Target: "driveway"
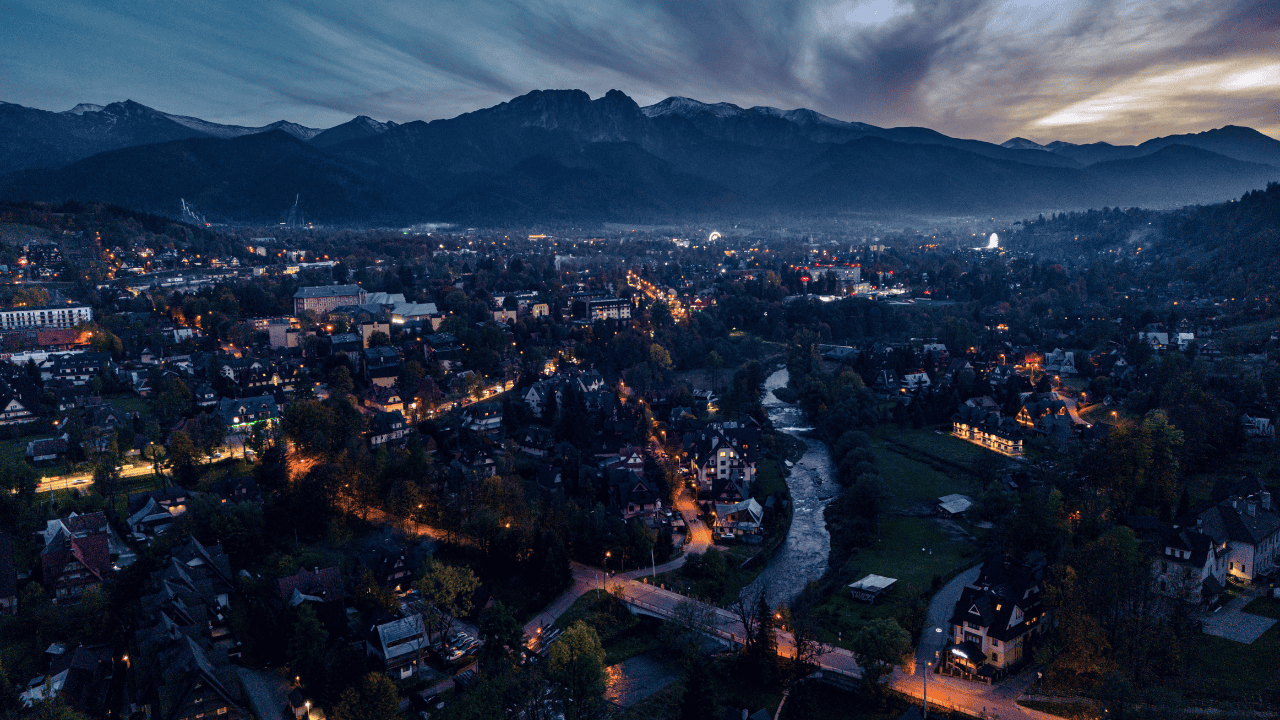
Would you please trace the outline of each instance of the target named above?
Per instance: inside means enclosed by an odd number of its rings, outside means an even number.
[[[981,563],[959,574],[940,589],[932,599],[929,606],[927,620],[922,635],[916,658],[916,676],[923,677],[923,669],[927,663],[935,662],[936,656],[943,648],[950,632],[950,618],[964,588],[976,581],[980,572]],[[941,628],[942,632],[936,632],[935,628]]]
[[[1208,634],[1246,644],[1251,644],[1260,637],[1275,624],[1276,620],[1243,612],[1243,608],[1257,596],[1256,592],[1244,592],[1216,612],[1204,616],[1202,620],[1203,631]]]

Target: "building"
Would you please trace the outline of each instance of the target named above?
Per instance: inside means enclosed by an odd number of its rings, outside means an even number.
[[[173,550],[169,558],[150,578],[146,594],[141,598],[138,625],[130,649],[134,702],[150,720],[192,720],[205,717],[221,720],[247,720],[251,718],[233,660],[240,656],[240,645],[230,630],[228,600],[233,587],[229,561],[219,545],[205,547],[193,538]]]
[[[1256,479],[1241,481],[1227,499],[1195,512],[1195,530],[1210,537],[1216,547],[1222,547],[1227,577],[1241,583],[1248,583],[1275,571],[1280,554],[1280,515],[1274,508],[1270,491]]]
[[[489,402],[487,403],[473,404],[464,411],[461,418],[465,427],[475,432],[484,433],[495,432],[500,429],[503,419],[503,413],[501,404],[497,402]]]
[[[279,416],[279,408],[273,396],[263,394],[263,396],[235,399],[223,399],[218,404],[218,414],[229,432],[243,432],[250,429],[258,423],[272,421]]]
[[[396,384],[399,376],[401,360],[400,352],[395,348],[387,346],[380,346],[363,350],[362,365],[366,378],[373,386],[390,387]]]
[[[1156,541],[1157,556],[1152,561],[1153,582],[1155,591],[1163,595],[1197,605],[1211,603],[1220,596],[1225,587],[1228,555],[1226,542],[1217,542],[1211,536],[1193,529],[1165,526],[1160,529]]]
[[[962,405],[953,417],[953,436],[984,447],[1010,457],[1021,457],[1023,453],[1023,433],[1018,423],[1008,418],[1001,417],[999,413],[979,406]]]
[[[70,306],[17,307],[0,310],[0,330],[39,329],[57,329],[74,328],[81,324],[92,322],[92,309],[87,306]]]
[[[77,385],[84,385],[114,366],[109,352],[86,352],[84,353],[70,353],[51,357],[46,367],[42,367],[41,374],[45,379]]]
[[[1047,565],[1043,557],[1033,553],[1020,561],[998,554],[987,558],[974,584],[965,588],[956,604],[950,621],[951,632],[941,660],[944,672],[970,679],[988,682],[999,680],[1031,659],[1034,646],[1050,625],[1047,608],[1042,599],[1043,584],[1047,576]]]
[[[703,491],[711,490],[715,480],[731,480],[749,492],[756,475],[759,449],[757,433],[712,428],[686,437],[685,448],[689,455],[690,468]]]
[[[367,294],[359,285],[335,285],[331,286],[322,286],[302,287],[294,294],[294,314],[296,315],[308,309],[318,315],[323,315],[338,307],[356,305],[364,305],[367,301]]]
[[[76,602],[87,592],[101,587],[110,572],[109,539],[104,512],[70,517],[61,521],[40,555],[43,583],[55,602]]]
[[[364,638],[368,656],[378,661],[384,671],[396,679],[406,679],[413,676],[419,666],[419,660],[425,652],[429,641],[427,635],[425,622],[420,614],[414,613],[402,618],[378,624],[371,627]]]
[[[406,423],[401,412],[397,411],[378,412],[370,422],[369,441],[374,449],[390,444],[402,445],[405,438],[413,432],[413,428]]]
[[[34,411],[36,404],[33,391],[21,391],[7,383],[0,382],[0,426],[16,425],[34,422],[38,419]]]
[[[748,535],[757,535],[762,532],[763,514],[763,507],[753,498],[748,498],[740,502],[731,504],[715,504],[713,531],[719,534],[731,534],[739,536]]]
[[[626,299],[613,297],[574,297],[573,310],[575,316],[589,321],[604,320],[623,320],[631,318],[632,307],[630,301]]]
[[[341,603],[345,596],[342,574],[338,566],[325,568],[301,569],[294,575],[278,580],[278,597],[285,603],[291,606],[296,606],[307,601],[324,603],[329,602]]]

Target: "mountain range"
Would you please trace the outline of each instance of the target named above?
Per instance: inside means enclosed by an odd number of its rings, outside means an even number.
[[[533,91],[501,104],[447,119],[399,124],[361,117],[325,130],[282,121],[261,127],[232,126],[161,112],[131,101],[52,112],[0,102],[0,198],[35,200],[99,200],[173,216],[183,198],[211,220],[275,223],[298,197],[308,219],[329,223],[396,223],[445,219],[467,223],[697,220],[711,217],[778,218],[856,213],[861,215],[1026,213],[1105,206],[1167,207],[1227,200],[1280,179],[1280,142],[1249,128],[1230,126],[1195,134],[1157,138],[1135,146],[1033,142],[1018,137],[1001,144],[951,137],[923,127],[884,128],[832,118],[810,110],[711,104],[677,96],[643,108],[617,89],[595,100],[580,90]]]

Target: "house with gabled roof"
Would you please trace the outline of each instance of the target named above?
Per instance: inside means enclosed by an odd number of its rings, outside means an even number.
[[[342,602],[346,595],[344,589],[342,573],[338,566],[325,568],[301,569],[291,576],[277,580],[277,593],[281,601],[291,606],[295,606],[305,602]]]
[[[257,424],[265,422],[273,422],[279,417],[280,411],[274,397],[270,395],[234,399],[229,397],[218,402],[218,416],[230,432],[242,432],[250,429]]]
[[[31,393],[23,393],[6,382],[0,382],[0,426],[18,425],[34,422],[38,419],[35,413],[37,406],[34,397],[31,397]]]
[[[1047,565],[1042,556],[1032,552],[1020,561],[998,553],[988,557],[974,583],[963,590],[951,616],[949,637],[943,652],[943,671],[986,683],[1001,679],[1030,660],[1035,645],[1051,625],[1048,608],[1042,597],[1044,583],[1047,577]]]
[[[370,445],[374,448],[391,445],[402,445],[406,442],[406,438],[414,432],[412,426],[406,422],[401,412],[397,411],[390,412],[377,412],[370,422],[369,439]]]
[[[385,672],[397,679],[406,679],[413,676],[419,669],[419,658],[424,654],[429,642],[426,624],[420,614],[413,613],[404,617],[376,624],[370,627],[365,634],[365,646],[367,655],[377,661]]]
[[[1215,541],[1211,536],[1191,528],[1162,525],[1152,539],[1156,553],[1152,561],[1153,586],[1157,593],[1195,605],[1213,603],[1225,589],[1227,568],[1227,543]]]
[[[1218,545],[1225,545],[1226,573],[1229,579],[1245,584],[1274,572],[1280,564],[1280,515],[1274,507],[1270,490],[1256,478],[1248,478],[1236,484],[1226,500],[1193,510],[1195,529],[1211,538]]]
[[[96,532],[78,536],[60,528],[41,552],[41,565],[44,584],[55,603],[77,602],[87,592],[93,589],[100,588],[109,575],[111,568],[108,536],[106,532]]]
[[[618,508],[625,519],[655,512],[661,509],[662,503],[656,486],[634,472],[626,469],[616,469],[608,472],[608,489],[611,503]]]

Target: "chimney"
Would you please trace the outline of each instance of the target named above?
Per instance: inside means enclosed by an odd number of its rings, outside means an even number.
[[[1251,499],[1247,504],[1247,514],[1251,517],[1256,517],[1257,504]]]
[[[1262,510],[1271,511],[1271,495],[1269,491],[1264,490],[1260,494]]]

